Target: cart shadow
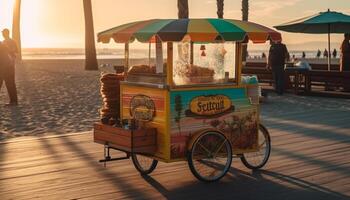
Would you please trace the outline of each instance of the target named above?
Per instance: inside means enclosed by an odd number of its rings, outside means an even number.
[[[335,191],[333,191],[320,185],[316,184],[291,176],[266,170],[258,170],[250,173],[236,168],[231,168],[228,173],[221,181],[212,183],[203,183],[194,178],[191,182],[171,190],[167,189],[164,185],[148,175],[142,176],[144,180],[154,188],[166,198],[169,199],[269,199],[298,199],[349,199],[350,197]]]

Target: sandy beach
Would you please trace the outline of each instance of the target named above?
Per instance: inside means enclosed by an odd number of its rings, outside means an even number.
[[[16,74],[17,86],[20,106],[14,107],[9,107],[4,104],[8,102],[8,96],[4,85],[1,89],[0,94],[0,139],[11,138],[21,136],[39,136],[43,135],[76,132],[91,130],[93,123],[99,119],[99,115],[98,110],[101,104],[101,99],[99,95],[99,83],[100,71],[84,71],[84,60],[26,60],[22,63],[17,65]],[[109,60],[105,60],[100,63],[116,63],[115,61]]]

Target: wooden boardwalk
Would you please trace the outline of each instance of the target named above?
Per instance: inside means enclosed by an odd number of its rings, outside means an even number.
[[[102,146],[92,143],[92,133],[76,134],[27,140],[23,139],[12,141],[7,141],[0,144],[0,199],[123,199],[270,199],[350,199],[350,100],[292,96],[288,95],[282,97],[272,96],[262,109],[262,117],[272,136],[272,154],[269,162],[263,170],[253,172],[245,168],[236,158],[229,173],[218,183],[207,184],[197,181],[192,175],[185,162],[181,162],[168,164],[160,163],[155,171],[149,177],[141,177],[134,168],[131,161],[127,160],[108,163],[106,168],[96,161],[102,157],[103,151]],[[113,156],[123,155],[116,151]]]

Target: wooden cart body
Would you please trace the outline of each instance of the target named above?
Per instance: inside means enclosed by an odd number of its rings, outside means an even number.
[[[186,159],[186,153],[191,142],[194,137],[203,131],[210,129],[223,133],[230,141],[235,154],[240,154],[257,150],[259,117],[258,84],[251,85],[241,84],[241,70],[242,66],[241,57],[241,43],[236,43],[236,66],[232,66],[232,70],[235,74],[235,80],[231,83],[222,84],[192,85],[184,87],[175,86],[172,73],[173,55],[173,43],[167,42],[167,73],[163,76],[164,85],[155,77],[146,77],[147,81],[142,77],[134,76],[121,83],[120,93],[121,119],[133,119],[134,109],[142,107],[145,113],[137,113],[144,119],[140,129],[144,131],[150,129],[156,130],[156,135],[151,135],[144,133],[145,141],[154,140],[146,137],[155,137],[155,144],[142,144],[134,143],[134,152],[143,153],[165,162],[172,162]],[[119,132],[126,132],[121,128],[101,128],[105,131],[102,131],[97,128],[103,126],[109,126],[99,124],[95,129],[95,141],[129,152],[132,152],[130,145],[120,145],[120,140],[126,139]],[[129,49],[128,43],[126,46],[126,68],[128,68],[129,58],[127,57]],[[140,152],[140,146],[154,145]],[[131,136],[132,131],[129,131],[129,137],[130,143],[134,136]],[[157,84],[148,84],[152,82]],[[107,135],[110,137],[103,137]]]
[[[171,162],[186,160],[193,175],[201,181],[210,182],[219,180],[230,170],[233,154],[238,155],[245,166],[250,169],[259,169],[267,163],[271,150],[271,141],[268,131],[259,121],[259,87],[256,79],[249,77],[241,78],[243,47],[250,39],[254,43],[263,43],[269,40],[276,42],[282,41],[280,33],[255,23],[226,19],[211,19],[157,19],[141,21],[122,25],[105,31],[98,34],[98,41],[108,43],[113,39],[116,43],[124,43],[125,47],[124,76],[125,81],[120,83],[120,118],[122,122],[122,127],[113,127],[101,124],[95,124],[94,133],[94,140],[105,145],[105,158],[102,162],[132,158],[135,168],[143,175],[149,174],[156,168],[158,161]],[[148,43],[148,60],[130,60],[130,45],[135,39],[142,43]],[[126,152],[126,157],[112,158],[109,153],[110,148]],[[153,43],[155,52],[151,51]],[[131,122],[126,125],[125,121]]]

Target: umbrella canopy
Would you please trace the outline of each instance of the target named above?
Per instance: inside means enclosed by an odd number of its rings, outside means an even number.
[[[274,27],[277,28],[276,29],[289,32],[301,33],[322,34],[328,33],[328,70],[330,70],[331,59],[330,40],[330,33],[350,33],[350,16],[341,13],[328,10],[327,12],[321,12],[315,15],[303,18],[286,23]]]
[[[250,22],[246,22],[238,20],[226,19],[152,19],[150,20],[134,22],[115,27],[111,29],[102,32],[98,34],[98,42],[108,43],[113,38],[115,42],[122,43],[132,42],[135,39],[141,42],[153,42],[156,36],[163,42],[172,42],[181,41],[187,34],[193,42],[204,42],[227,41],[245,41],[250,40],[255,43],[263,43],[270,39],[274,41],[280,41],[281,37],[280,33],[264,26]]]
[[[327,12],[321,12],[312,16],[306,17],[286,23],[274,27],[279,30],[288,31],[288,32],[305,33],[319,34],[332,33],[345,33],[350,32],[350,16],[341,13],[327,10]]]

